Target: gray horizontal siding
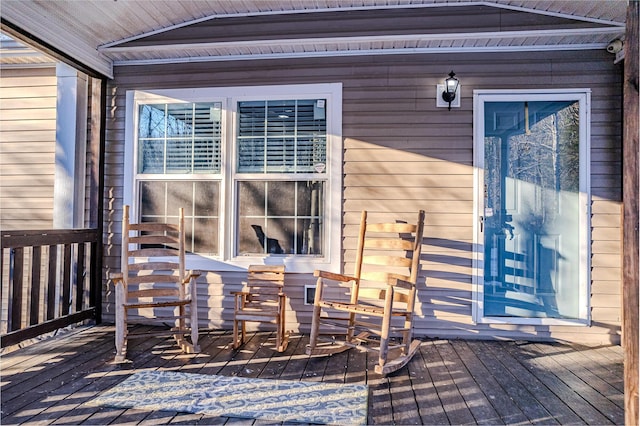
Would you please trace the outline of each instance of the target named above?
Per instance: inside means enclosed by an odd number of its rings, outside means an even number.
[[[620,92],[620,70],[605,51],[491,54],[421,55],[228,62],[116,68],[107,134],[106,180],[108,199],[106,204],[116,211],[105,211],[106,224],[108,247],[105,268],[118,269],[120,213],[122,192],[125,90],[133,89],[291,84],[341,82],[343,86],[344,187],[343,192],[343,270],[353,271],[355,240],[361,209],[367,209],[377,218],[414,220],[418,209],[427,211],[416,325],[416,333],[433,337],[546,338],[604,342],[618,341],[620,326]],[[474,89],[563,89],[588,87],[592,92],[591,158],[592,218],[592,270],[591,303],[593,323],[591,327],[492,325],[476,325],[472,323],[473,161],[473,119],[472,98]],[[208,295],[200,306],[201,322],[213,327],[230,327],[230,291],[240,287],[241,277],[212,273],[199,282],[199,293]],[[302,302],[303,286],[315,283],[312,276],[294,275],[288,278],[286,286],[291,296],[288,328],[308,330],[311,309]],[[462,81],[462,106],[451,111],[435,107],[436,86],[452,69]]]
[[[20,229],[44,229],[51,228],[53,223],[53,200],[56,123],[57,80],[55,67],[47,68],[3,69],[0,81],[0,225],[3,230]]]

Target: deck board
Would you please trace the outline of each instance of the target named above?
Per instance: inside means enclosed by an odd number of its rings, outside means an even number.
[[[179,371],[190,373],[343,383],[367,383],[370,387],[368,424],[623,424],[623,353],[619,346],[592,347],[574,344],[462,340],[424,339],[417,354],[405,367],[385,378],[373,372],[377,357],[354,349],[330,356],[307,356],[304,351],[309,338],[307,334],[292,334],[287,350],[282,353],[275,352],[275,334],[271,332],[248,333],[246,343],[237,350],[231,348],[232,336],[230,331],[218,330],[206,331],[201,334],[201,353],[188,355],[180,352],[170,339],[130,339],[128,354],[132,364],[114,364],[113,326],[97,326],[73,331],[2,355],[0,361],[1,374],[2,424],[136,424],[140,425],[181,424],[267,425],[273,422],[164,411],[152,411],[89,406],[85,403],[119,383],[134,372],[142,369]]]

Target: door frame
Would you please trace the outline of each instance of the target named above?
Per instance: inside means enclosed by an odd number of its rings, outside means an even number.
[[[533,325],[589,325],[591,320],[590,307],[590,255],[591,251],[590,212],[591,191],[590,186],[590,125],[591,89],[571,89],[535,90],[506,90],[476,89],[473,95],[473,123],[474,127],[473,142],[474,190],[473,257],[472,292],[473,296],[472,315],[474,323],[520,324]],[[484,217],[484,102],[564,101],[574,100],[579,102],[579,117],[580,121],[579,136],[580,140],[579,149],[580,172],[579,183],[579,195],[580,211],[579,215],[580,261],[579,271],[580,301],[580,319],[533,318],[511,317],[484,317],[484,231],[482,222]]]

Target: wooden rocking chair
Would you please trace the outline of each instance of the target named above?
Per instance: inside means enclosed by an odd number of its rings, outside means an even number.
[[[185,241],[184,210],[180,207],[179,212],[178,224],[154,223],[131,224],[129,218],[129,206],[125,205],[123,209],[122,234],[122,250],[121,273],[112,274],[116,292],[115,298],[116,330],[115,342],[116,352],[115,363],[126,362],[127,339],[137,337],[149,337],[150,333],[138,334],[128,333],[128,317],[130,311],[136,311],[155,322],[174,325],[168,330],[156,332],[152,335],[172,335],[178,344],[185,353],[196,353],[200,351],[198,344],[198,328],[196,286],[196,278],[201,274],[196,271],[185,271]],[[190,341],[185,337],[190,334]]]
[[[413,312],[416,296],[416,284],[418,275],[425,213],[420,210],[416,224],[398,223],[367,224],[367,211],[362,211],[354,273],[352,276],[321,271],[314,271],[317,278],[310,342],[305,353],[309,355],[332,354],[354,347],[378,352],[379,357],[375,372],[384,376],[401,368],[409,362],[421,344],[419,340],[412,341]],[[321,324],[330,331],[322,330],[324,335],[328,335],[328,342],[321,342]],[[398,341],[391,339],[400,337]]]
[[[277,329],[276,342],[276,347],[279,353],[285,351],[288,344],[288,336],[285,329],[285,316],[286,296],[283,291],[285,271],[284,265],[251,265],[248,269],[247,283],[244,291],[232,292],[235,297],[235,301],[233,333],[233,348],[236,349],[244,343],[246,331],[246,322],[265,322],[275,324]]]

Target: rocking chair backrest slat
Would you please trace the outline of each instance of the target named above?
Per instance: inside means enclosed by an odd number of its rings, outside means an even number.
[[[127,294],[128,299],[150,298],[163,297],[172,297],[176,298],[180,297],[180,293],[178,289],[174,288],[155,288],[151,289],[129,290]]]
[[[131,263],[127,266],[129,266],[129,271],[153,270],[154,271],[174,271],[179,269],[179,264],[176,262],[145,262],[143,263]]]
[[[178,251],[172,248],[144,248],[131,250],[127,254],[131,257],[146,257],[150,258],[155,257],[174,257],[178,256]]]
[[[424,212],[419,213],[417,224],[397,223],[377,223],[371,224],[367,223],[367,211],[362,212],[354,275],[364,280],[386,283],[390,274],[396,277],[404,276],[403,280],[415,285],[417,281],[421,242],[423,236]],[[404,252],[402,257],[399,252]]]
[[[400,279],[406,281],[410,281],[410,276],[406,275],[391,273],[383,271],[363,271],[361,274],[361,281],[366,283],[368,281],[372,281],[378,283],[385,283],[389,281],[389,279],[394,278]]]
[[[176,275],[168,275],[158,274],[152,273],[154,274],[134,275],[130,275],[128,279],[128,285],[140,284],[145,283],[145,284],[154,283],[169,283],[176,284],[180,282],[180,277]]]
[[[413,241],[397,239],[386,239],[370,238],[365,240],[365,248],[389,249],[394,250],[413,250]]]
[[[180,229],[179,224],[160,223],[152,222],[143,222],[139,223],[133,223],[129,224],[129,229],[133,231],[146,232],[171,232],[178,233]]]
[[[155,244],[173,246],[177,247],[179,243],[179,238],[169,235],[157,235],[148,235],[134,236],[130,237],[129,242],[133,244]]]
[[[382,255],[364,255],[362,263],[366,265],[378,265],[394,267],[410,267],[412,263],[410,258],[404,258],[396,256]]]

